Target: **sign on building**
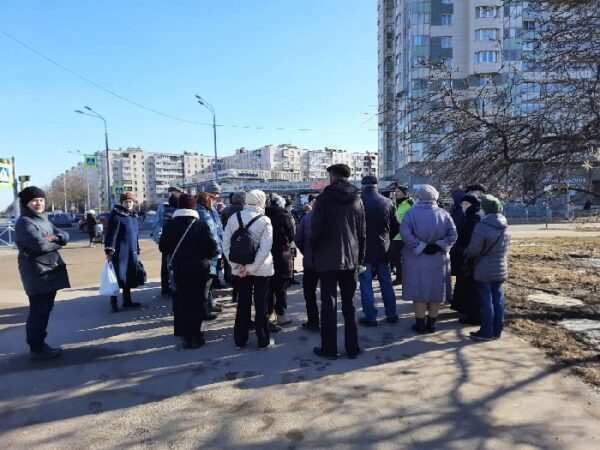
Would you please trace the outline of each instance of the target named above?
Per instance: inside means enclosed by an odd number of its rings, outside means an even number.
[[[0,188],[13,188],[13,178],[12,167],[10,163],[6,162],[0,162]]]

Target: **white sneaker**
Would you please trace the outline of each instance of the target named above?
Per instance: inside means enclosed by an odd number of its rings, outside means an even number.
[[[289,324],[292,322],[292,318],[289,317],[285,315],[278,315],[277,318],[277,324],[281,326]]]

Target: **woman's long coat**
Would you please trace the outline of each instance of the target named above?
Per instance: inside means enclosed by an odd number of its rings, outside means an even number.
[[[406,214],[400,226],[400,233],[405,245],[403,253],[403,269],[402,273],[403,299],[411,301],[441,302],[450,298],[451,292],[450,262],[449,251],[457,238],[457,232],[450,214],[440,207],[433,201],[418,201]],[[423,254],[426,245],[436,243],[442,250],[432,255]]]
[[[18,219],[15,226],[16,240],[18,251],[18,266],[21,278],[27,296],[41,295],[70,287],[67,271],[66,267],[58,251],[63,246],[67,244],[69,237],[67,233],[54,227],[44,216],[33,212],[29,207],[24,207],[21,215]],[[55,264],[59,269],[41,275],[39,269],[47,264]],[[59,240],[51,242],[43,238],[49,236],[56,236]]]
[[[135,212],[130,212],[125,208],[120,205],[115,205],[109,217],[107,230],[105,238],[105,251],[109,252],[113,252],[112,262],[121,288],[134,288],[138,286],[137,277],[138,256],[140,251],[139,242],[139,232],[137,216]]]

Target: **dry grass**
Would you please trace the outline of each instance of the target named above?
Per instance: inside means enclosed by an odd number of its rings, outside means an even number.
[[[557,324],[560,320],[570,318],[600,320],[600,268],[583,265],[583,258],[600,258],[600,237],[578,238],[526,239],[513,241],[509,257],[510,275],[506,285],[507,325],[517,334],[545,351],[549,357],[562,366],[566,366],[593,386],[600,387],[600,351],[581,334],[569,331]],[[572,297],[583,301],[585,305],[578,307],[551,306],[539,304],[526,300],[527,295],[541,291]]]

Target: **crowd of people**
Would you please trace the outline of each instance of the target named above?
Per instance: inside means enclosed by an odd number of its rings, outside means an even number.
[[[302,329],[320,333],[321,341],[313,354],[328,359],[338,358],[337,329],[338,287],[344,324],[344,345],[347,357],[353,359],[361,353],[357,326],[376,327],[379,323],[373,284],[375,278],[379,284],[386,322],[393,324],[399,322],[395,285],[402,285],[402,299],[414,303],[414,331],[419,334],[434,333],[441,303],[446,302],[460,314],[460,322],[481,327],[469,335],[480,342],[501,337],[503,322],[503,283],[507,275],[507,255],[510,238],[501,203],[478,183],[453,193],[454,205],[449,212],[440,204],[438,191],[431,185],[420,185],[412,198],[407,186],[393,185],[389,196],[381,195],[376,176],[364,176],[360,190],[349,182],[350,168],[342,163],[328,167],[330,182],[319,195],[310,196],[301,211],[291,209],[291,199],[257,190],[231,193],[227,207],[220,202],[221,188],[214,180],[205,184],[199,195],[191,195],[174,186],[168,189],[169,199],[157,209],[151,236],[161,251],[161,294],[172,299],[174,335],[181,338],[184,349],[195,349],[205,344],[202,322],[217,319],[221,310],[215,290],[230,282],[232,288],[230,301],[235,302],[234,343],[239,350],[247,346],[253,329],[261,351],[273,345],[272,335],[293,322],[288,310],[287,291],[294,278],[294,260],[298,251],[303,257],[303,288],[307,320],[300,324]],[[57,291],[69,286],[68,274],[58,250],[68,242],[68,234],[56,228],[44,217],[45,193],[37,187],[27,187],[19,195],[23,212],[16,225],[19,270],[30,304],[26,330],[32,360],[58,357],[61,349],[48,346],[45,341],[47,324]],[[141,307],[139,302],[133,302],[131,290],[145,283],[146,274],[139,258],[139,226],[134,208],[136,198],[130,193],[122,194],[111,212],[103,242],[107,262],[111,262],[123,299],[120,307],[117,296],[110,296],[111,311]],[[357,322],[354,298],[359,283],[362,313]],[[88,230],[98,224],[88,215]],[[90,246],[94,245],[95,232],[90,234]],[[320,286],[320,305],[316,298]]]

